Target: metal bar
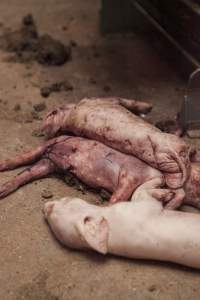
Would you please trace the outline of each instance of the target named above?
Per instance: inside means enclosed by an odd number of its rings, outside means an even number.
[[[169,34],[167,32],[149,13],[136,1],[134,0],[130,0],[133,6],[155,27],[159,32],[165,36],[168,40],[177,50],[181,52],[182,55],[193,65],[195,69],[200,67],[200,62],[196,59],[187,51]]]

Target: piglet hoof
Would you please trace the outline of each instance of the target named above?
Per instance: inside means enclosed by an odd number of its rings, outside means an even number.
[[[152,191],[152,196],[158,200],[164,202],[162,203],[167,203],[173,199],[175,195],[174,191],[173,191],[169,189],[156,189]]]
[[[3,187],[0,187],[0,199],[2,199],[8,195],[9,194],[8,190],[5,186],[1,186]]]
[[[0,172],[8,170],[7,169],[7,163],[6,162],[2,162],[2,164],[0,161]]]
[[[163,196],[161,200],[165,203],[168,203],[174,198],[175,194],[174,192],[170,191],[169,191],[164,195]]]
[[[5,197],[17,189],[19,186],[15,180],[11,181],[8,181],[10,182],[4,183],[4,184],[0,186],[0,199],[4,198]]]
[[[170,210],[174,210],[180,207],[183,203],[183,201],[185,197],[185,193],[183,189],[178,189],[173,191],[174,193],[174,197],[169,201],[168,202],[165,207],[165,208]]]

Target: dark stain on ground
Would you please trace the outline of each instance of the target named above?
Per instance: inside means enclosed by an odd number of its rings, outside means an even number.
[[[23,63],[31,61],[36,60],[41,64],[50,66],[55,65],[62,65],[66,62],[71,58],[71,46],[66,46],[58,40],[52,38],[50,35],[46,34],[40,36],[37,29],[33,16],[30,14],[23,18],[20,30],[13,31],[9,30],[5,30],[4,34],[0,38],[0,48],[8,52],[12,52],[16,55],[14,57],[10,58],[10,60]]]
[[[155,126],[161,130],[163,132],[172,134],[176,134],[177,131],[181,129],[179,124],[178,124],[177,120],[169,119],[165,119],[167,120],[163,120],[156,122]]]
[[[46,282],[48,278],[48,274],[46,273],[40,273],[31,283],[23,284],[25,285],[21,286],[17,293],[16,298],[16,300],[23,300],[21,299],[27,300],[25,299],[32,300],[59,300],[59,297],[53,294],[49,291],[47,289]]]
[[[90,192],[96,194],[97,192],[97,190],[88,186],[85,184],[74,175],[71,173],[69,172],[63,176],[58,177],[61,178],[68,186],[73,187],[77,190],[81,192],[83,193],[81,194],[87,194],[85,193]],[[99,189],[101,190],[98,190],[98,197],[100,202],[108,201],[110,199],[111,195],[111,193],[103,189]]]

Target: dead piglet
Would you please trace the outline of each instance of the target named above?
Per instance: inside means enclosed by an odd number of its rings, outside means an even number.
[[[141,119],[124,108],[117,102],[100,99],[82,99],[77,105],[59,109],[50,113],[44,123],[44,129],[49,136],[53,136],[59,131],[64,132],[69,131],[79,136],[84,136],[101,142],[111,147],[120,151],[137,157],[163,172],[165,176],[166,184],[171,188],[177,188],[182,187],[187,178],[190,164],[189,158],[190,152],[190,146],[186,144],[183,140],[176,136],[171,134],[162,133],[159,129]]]
[[[90,204],[80,199],[76,198],[67,197],[57,201],[53,201],[46,203],[43,210],[45,217],[57,239],[67,247],[86,250],[91,249],[103,254],[111,253],[117,255],[131,258],[148,259],[163,261],[169,261],[196,268],[200,268],[200,216],[196,214],[177,211],[171,211],[163,209],[162,203],[154,197],[168,200],[173,196],[170,190],[164,189],[160,189],[161,179],[157,178],[144,184],[136,190],[130,202],[119,203],[113,206],[101,207]]]
[[[45,156],[55,143],[63,141],[63,137],[62,137],[52,139],[41,146],[38,146],[35,150],[28,151],[11,159],[6,160],[0,163],[0,172],[15,169],[19,167],[28,165],[33,164],[32,166],[28,167],[18,174],[11,180],[7,182],[0,186],[0,199],[5,197],[25,184],[37,179],[45,177],[50,174],[56,171],[56,169],[54,164],[49,158],[45,158]]]
[[[44,123],[43,128],[49,138],[54,137],[59,131],[59,133],[63,132],[66,133],[66,121],[71,111],[76,105],[77,104],[71,103],[70,103],[66,105],[58,108],[50,112],[47,116]],[[102,106],[112,104],[119,105],[136,114],[136,115],[145,114],[146,114],[151,111],[152,107],[152,104],[147,102],[132,100],[134,99],[128,99],[116,97],[112,97],[108,98],[91,98],[87,100],[92,101],[99,101]]]
[[[16,176],[13,180],[5,184],[0,187],[0,198],[4,197],[24,184],[36,179],[44,177],[53,172],[60,172],[64,173],[69,171],[75,175],[81,180],[89,186],[98,189],[102,188],[112,193],[111,202],[125,201],[129,199],[136,188],[144,182],[156,177],[162,177],[162,175],[158,170],[154,169],[143,162],[132,156],[126,155],[108,147],[96,141],[90,140],[85,138],[69,136],[60,136],[49,141],[35,150],[26,153],[13,159],[0,163],[0,171],[9,170],[24,165],[35,163]]]

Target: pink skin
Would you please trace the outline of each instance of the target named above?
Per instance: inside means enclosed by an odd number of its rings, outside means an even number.
[[[156,199],[168,201],[173,195],[169,189],[161,189],[162,181],[159,177],[145,183],[138,188],[133,195],[131,201],[118,203],[115,205],[103,207],[90,204],[78,198],[67,197],[56,201],[52,201],[45,203],[43,211],[46,219],[52,231],[58,240],[64,245],[73,249],[94,250],[104,255],[110,253],[115,255],[138,259],[150,259],[164,261],[169,261],[196,268],[200,268],[200,216],[197,214],[178,211],[170,211],[163,208],[162,203]]]
[[[111,98],[102,98],[100,99],[101,103],[117,104],[127,109],[137,115],[149,113],[152,109],[153,105],[150,103],[145,102],[141,101],[137,101],[132,99],[129,99],[113,97]],[[70,112],[76,105],[74,103],[70,103],[54,110],[49,113],[46,118],[50,120],[50,119],[54,118],[54,125],[52,129],[52,124],[45,123],[44,127],[46,132],[47,133],[49,138],[55,136],[55,135],[58,131],[62,131],[61,124],[65,121],[66,117]],[[98,100],[95,98],[90,98],[90,100]],[[66,131],[63,127],[63,131],[65,132]]]
[[[26,169],[19,174],[11,181],[0,186],[0,198],[4,197],[24,184],[33,180],[44,177],[54,172],[70,172],[74,174],[86,184],[97,189],[102,188],[112,193],[110,200],[111,203],[128,200],[134,191],[140,184],[149,180],[155,177],[162,177],[161,173],[134,157],[123,154],[104,145],[98,142],[79,137],[65,136],[60,136],[49,141],[35,150],[28,152],[10,160],[0,163],[0,171],[10,170],[20,166],[35,162],[34,165]]]
[[[136,188],[145,182],[155,178],[163,178],[163,174],[135,157],[127,155],[112,149],[98,142],[78,137],[67,136],[65,135],[50,140],[43,145],[33,150],[6,161],[0,163],[0,171],[9,170],[32,163],[35,163],[23,171],[12,180],[0,186],[0,198],[3,198],[21,186],[31,181],[44,177],[55,172],[60,172],[64,173],[69,171],[74,174],[85,183],[90,186],[97,189],[102,188],[112,193],[110,200],[111,203],[128,200]],[[198,186],[200,179],[200,163],[192,163],[191,174],[185,186],[185,193],[183,189],[173,190],[173,198],[168,201],[164,200],[168,209],[175,209],[181,205],[186,194],[185,202],[200,208],[200,192]]]
[[[185,200],[184,201],[185,204],[187,204],[191,205],[200,209],[200,187],[199,189],[200,183],[200,162],[195,162],[190,165],[192,165],[191,170],[190,176],[185,185],[185,189],[187,192],[187,196]]]
[[[178,137],[174,135],[163,133],[157,128],[141,119],[124,108],[118,103],[114,103],[104,99],[84,99],[76,105],[67,106],[63,109],[61,108],[49,114],[44,123],[43,128],[48,136],[53,136],[59,132],[71,132],[78,136],[84,136],[101,142],[112,148],[127,154],[133,155],[146,162],[153,167],[161,171],[164,175],[167,186],[175,189],[183,186],[189,173],[190,163],[189,156],[190,158],[191,147]]]

